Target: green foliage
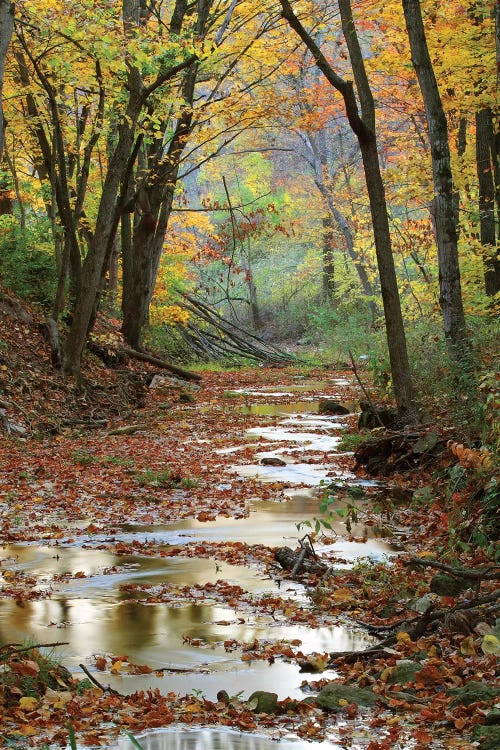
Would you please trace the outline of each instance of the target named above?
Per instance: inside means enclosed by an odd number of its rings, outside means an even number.
[[[55,658],[52,649],[44,653],[35,645],[28,641],[18,652],[8,650],[0,655],[0,688],[1,692],[12,690],[24,697],[33,697],[38,699],[48,688],[60,690],[65,676],[64,670]],[[25,659],[35,663],[37,667],[36,673],[33,669],[25,675],[22,671],[18,674],[10,668],[8,661],[13,658]]]
[[[146,470],[136,475],[136,481],[142,486],[173,489],[188,489],[198,487],[198,480],[188,477],[181,477],[177,474],[173,473],[169,467],[161,471]]]
[[[479,378],[479,390],[481,403],[482,427],[482,444],[490,447],[492,451],[496,452],[500,451],[500,420],[498,415],[500,414],[500,376],[498,372],[491,371],[487,371]]]
[[[83,450],[74,450],[71,455],[72,460],[76,463],[84,466],[93,464],[96,460],[94,454],[89,451]]]
[[[427,320],[413,326],[408,331],[408,344],[412,366],[413,377],[425,411],[432,415],[446,414],[446,418],[454,427],[464,440],[473,443],[478,443],[483,439],[491,446],[495,441],[494,434],[497,428],[493,416],[498,391],[492,364],[488,364],[488,372],[481,362],[491,357],[492,343],[498,335],[494,330],[493,325],[483,318],[479,319],[469,318],[470,339],[474,355],[458,370],[453,368],[450,363],[440,323]],[[481,383],[485,383],[483,387],[478,389]]]
[[[8,215],[0,215],[0,277],[4,285],[11,289],[17,296],[40,304],[45,308],[50,308],[54,298],[57,283],[50,224],[48,220],[38,218],[36,222],[30,223],[23,235],[14,216]]]
[[[352,452],[356,450],[360,445],[371,437],[369,434],[353,433],[343,435],[339,444],[338,445],[338,452]]]

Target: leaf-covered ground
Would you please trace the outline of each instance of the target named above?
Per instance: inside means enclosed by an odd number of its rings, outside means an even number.
[[[328,571],[297,576],[310,592],[307,598],[287,595],[288,574],[274,563],[274,545],[227,540],[164,545],[151,536],[127,538],[126,527],[158,528],[185,519],[196,519],[201,526],[218,518],[246,518],[254,500],[284,503],[286,483],[238,477],[231,464],[256,464],[263,449],[246,431],[258,425],[275,425],[278,418],[249,410],[250,404],[284,403],[328,395],[351,405],[359,395],[349,375],[329,368],[252,368],[204,373],[201,390],[165,379],[141,390],[141,408],[131,411],[130,393],[119,392],[116,375],[101,368],[86,373],[86,388],[78,393],[51,373],[41,340],[37,357],[22,350],[19,337],[33,333],[29,322],[16,318],[17,333],[2,332],[8,342],[2,365],[4,415],[13,424],[25,427],[0,436],[1,543],[7,551],[28,543],[46,545],[57,556],[71,550],[106,550],[123,559],[183,557],[204,558],[212,565],[243,565],[282,581],[282,591],[259,596],[223,579],[193,584],[124,582],[120,597],[140,605],[214,603],[232,610],[235,618],[270,617],[279,625],[299,624],[312,628],[339,623],[370,627],[374,643],[383,640],[392,626],[395,638],[378,652],[345,658],[331,653],[303,653],[300,640],[272,639],[240,641],[231,637],[216,644],[191,636],[185,638],[189,648],[208,649],[217,646],[247,662],[287,660],[300,665],[311,687],[302,700],[280,700],[268,714],[259,710],[258,701],[222,694],[214,701],[197,694],[196,672],[192,672],[192,693],[185,695],[150,690],[123,696],[105,687],[113,675],[167,674],[152,665],[135,663],[126,653],[89,654],[87,674],[71,675],[47,657],[46,650],[26,650],[26,644],[3,643],[0,649],[2,706],[0,735],[5,746],[18,742],[20,747],[64,746],[68,740],[67,722],[71,723],[81,744],[102,745],[124,728],[134,732],[175,724],[220,725],[278,736],[291,733],[314,741],[328,736],[347,748],[470,748],[483,736],[481,748],[498,748],[498,658],[500,646],[494,606],[498,592],[498,575],[482,548],[455,543],[474,509],[471,489],[465,481],[450,490],[449,468],[457,464],[457,456],[446,451],[436,465],[390,476],[388,492],[369,490],[356,496],[341,481],[336,491],[354,526],[338,519],[334,529],[358,544],[382,531],[399,551],[387,562],[346,563],[335,551],[337,537],[326,527],[302,527],[321,548]],[[20,613],[33,600],[55,598],[63,585],[93,576],[82,570],[56,575],[29,569],[0,549],[0,604],[15,601]],[[319,448],[305,453],[296,443],[285,440],[271,444],[287,462],[329,467],[332,477],[353,469],[353,456]],[[333,678],[321,679],[321,671],[335,668],[338,682],[372,690],[375,707],[366,708],[348,696],[325,708],[313,696]],[[477,572],[454,592],[429,592],[436,570],[432,561]],[[410,635],[425,611],[429,619],[418,636]],[[124,569],[119,566],[99,571],[102,576],[118,575]],[[356,416],[343,417],[347,429],[355,432]],[[145,384],[147,370],[136,370]]]

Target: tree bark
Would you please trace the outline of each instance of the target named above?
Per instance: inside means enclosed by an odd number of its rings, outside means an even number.
[[[450,357],[456,364],[463,364],[465,355],[469,352],[462,298],[457,240],[458,236],[453,186],[447,122],[428,49],[419,0],[401,0],[410,44],[413,65],[418,79],[424,103],[430,141],[435,195],[434,200],[434,214],[438,256],[440,292],[440,303],[443,315],[444,331]]]
[[[323,217],[322,222],[322,286],[323,296],[326,301],[332,303],[334,299],[335,285],[334,239],[334,225],[333,218],[329,215]]]
[[[5,135],[5,125],[2,102],[3,96],[3,86],[5,66],[5,60],[13,31],[14,21],[14,4],[8,0],[0,0],[0,158],[3,151]]]
[[[479,208],[480,240],[484,250],[483,262],[484,266],[485,291],[487,295],[493,296],[500,291],[500,262],[497,256],[497,242],[495,220],[495,191],[494,174],[495,144],[492,113],[490,109],[482,109],[476,115],[476,161],[479,189]]]
[[[375,131],[375,109],[353,20],[350,0],[339,0],[343,32],[348,48],[361,106],[360,115],[352,83],[341,78],[334,70],[310,35],[296,17],[288,0],[281,0],[282,15],[310,50],[318,67],[332,86],[342,94],[349,123],[358,140],[361,152],[370,204],[376,251],[381,287],[394,393],[400,416],[406,420],[415,417],[415,397],[410,372],[404,328],[392,250],[385,194],[380,168]]]
[[[122,304],[123,321],[122,332],[126,341],[131,347],[140,350],[143,327],[148,318],[150,301],[153,295],[166,233],[171,213],[174,194],[183,153],[193,126],[193,114],[192,107],[199,63],[194,62],[185,72],[182,90],[184,105],[176,124],[175,129],[166,154],[161,140],[154,143],[146,157],[148,163],[149,175],[142,189],[146,203],[140,220],[134,229],[131,253],[123,267],[124,277]],[[187,9],[186,0],[177,0],[171,22],[170,33],[179,35],[182,29]],[[196,30],[198,38],[203,38],[208,13],[212,0],[199,0]]]

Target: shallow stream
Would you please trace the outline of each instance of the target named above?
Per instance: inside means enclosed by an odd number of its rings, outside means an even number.
[[[70,670],[77,672],[82,662],[92,671],[94,654],[127,654],[129,662],[166,670],[162,675],[107,675],[101,681],[123,693],[152,688],[183,694],[199,689],[211,701],[221,689],[236,695],[244,685],[243,700],[258,688],[278,693],[279,699],[305,697],[301,687],[304,678],[297,666],[277,658],[273,665],[265,661],[241,662],[241,650],[226,652],[223,642],[235,639],[240,642],[300,640],[302,653],[363,649],[372,641],[366,633],[348,622],[320,628],[286,624],[271,615],[235,609],[207,599],[149,604],[137,600],[121,588],[125,584],[158,584],[194,585],[226,581],[256,595],[280,595],[309,606],[307,596],[299,584],[275,581],[258,569],[196,557],[156,557],[118,554],[97,547],[113,542],[150,542],[160,550],[195,543],[229,542],[294,547],[301,533],[297,526],[318,514],[318,487],[327,481],[361,484],[334,463],[344,418],[318,415],[318,401],[301,400],[291,404],[247,403],[245,413],[262,417],[262,423],[246,430],[254,455],[254,463],[238,463],[239,446],[219,451],[220,456],[226,455],[228,475],[223,476],[224,490],[248,476],[263,482],[281,483],[285,490],[285,502],[260,501],[256,496],[247,518],[219,518],[210,522],[187,520],[159,526],[123,525],[111,538],[97,534],[68,542],[0,547],[1,568],[36,577],[35,589],[51,592],[50,598],[23,601],[23,607],[8,598],[0,601],[0,639],[7,644],[30,638],[37,643],[68,642],[56,650]],[[201,730],[184,732],[157,732],[142,740],[145,750],[203,749],[271,750],[271,740],[227,731]],[[345,525],[340,519],[333,530],[339,535],[332,545],[341,567],[352,563],[357,557],[382,557],[394,551],[384,539],[370,538],[365,542],[344,539]],[[280,750],[302,750],[309,743],[281,741]],[[276,399],[290,396],[289,392],[247,392]],[[286,463],[282,466],[261,465],[262,458],[278,457]],[[134,747],[127,739],[114,746],[124,750]],[[324,742],[329,750],[339,746]]]

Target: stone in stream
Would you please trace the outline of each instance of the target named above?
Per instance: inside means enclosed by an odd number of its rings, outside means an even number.
[[[346,415],[350,413],[349,409],[344,406],[338,402],[332,399],[320,399],[319,403],[318,412],[320,414],[342,415]]]
[[[276,693],[260,690],[259,690],[252,693],[249,698],[248,701],[255,713],[260,713],[271,714],[276,713],[278,706],[278,696]]]
[[[326,685],[319,693],[314,702],[323,710],[334,711],[339,711],[347,704],[355,703],[360,706],[373,707],[377,704],[377,698],[373,691],[369,688],[360,688],[356,686],[332,682]]]
[[[260,462],[262,465],[271,466],[287,466],[286,461],[283,460],[277,457],[263,457]]]

